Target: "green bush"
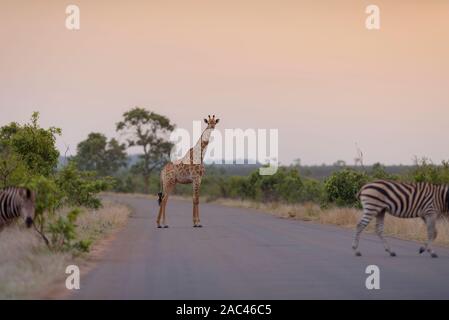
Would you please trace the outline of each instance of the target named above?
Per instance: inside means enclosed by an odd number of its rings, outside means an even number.
[[[301,194],[301,199],[300,197],[301,202],[311,202],[320,203],[320,204],[325,200],[324,197],[324,189],[323,185],[320,181],[312,179],[303,179],[303,190]]]
[[[206,174],[203,178],[201,190],[201,195],[207,197],[208,201],[220,198],[244,199],[267,202],[274,201],[279,201],[289,203],[307,202],[314,201],[320,203],[323,201],[323,185],[317,180],[301,178],[300,174],[296,169],[286,168],[280,168],[276,174],[269,176],[260,175],[258,170],[254,171],[247,176],[227,176],[218,170],[214,170],[208,175]],[[190,196],[192,192],[192,185],[177,185],[175,192],[180,195]],[[120,183],[124,183],[123,179]]]
[[[42,236],[51,250],[57,251],[72,250],[84,252],[88,251],[90,242],[86,240],[82,241],[76,241],[76,220],[80,212],[80,209],[73,209],[66,216],[58,214],[56,210],[66,207],[75,207],[79,206],[91,208],[98,208],[102,205],[97,193],[104,190],[108,186],[108,182],[103,179],[98,179],[92,180],[93,176],[90,175],[86,176],[87,172],[79,172],[72,164],[64,168],[53,177],[48,178],[41,176],[33,177],[26,186],[36,191],[37,195],[36,202],[36,208],[35,227]],[[46,238],[46,234],[50,234],[50,239]]]
[[[81,206],[89,208],[98,209],[101,205],[101,201],[98,197],[98,193],[110,189],[113,185],[113,180],[110,178],[98,178],[94,172],[79,171],[73,163],[71,163],[60,170],[56,176],[55,181],[59,189],[64,195],[64,204],[70,206]]]
[[[89,241],[76,241],[75,223],[79,213],[79,209],[73,209],[67,216],[57,215],[57,210],[63,207],[78,207],[99,208],[102,204],[97,194],[111,187],[111,180],[107,178],[98,179],[94,172],[79,172],[73,163],[57,171],[59,155],[55,145],[56,137],[62,130],[53,127],[46,129],[40,127],[38,123],[39,113],[34,113],[30,123],[22,125],[14,123],[0,128],[0,186],[25,186],[36,192],[36,213],[34,225],[36,229],[43,237],[50,249],[55,250],[65,250],[74,249],[80,251],[86,251],[89,247]],[[46,238],[46,234],[50,234],[50,239]]]
[[[248,195],[251,199],[263,202],[279,201],[280,199],[278,190],[283,178],[285,175],[283,169],[280,169],[276,174],[272,175],[268,175],[264,176],[259,174],[257,170],[250,174],[248,188]]]
[[[59,153],[56,147],[56,136],[61,135],[61,129],[53,127],[46,129],[41,128],[38,123],[39,117],[39,113],[36,112],[32,114],[31,122],[23,125],[15,123],[0,128],[0,149],[8,149],[12,152],[25,163],[30,172],[34,174],[47,176],[53,173],[58,164],[59,157]]]
[[[288,203],[292,203],[299,202],[303,195],[303,191],[304,185],[302,180],[299,175],[297,170],[292,170],[288,171],[281,171],[280,180],[276,186],[276,190],[278,197],[283,201]]]
[[[357,206],[359,202],[357,198],[357,194],[362,186],[369,181],[369,177],[364,173],[360,172],[350,169],[343,169],[335,172],[329,177],[325,181],[324,186],[326,194],[327,202],[334,203],[340,206]]]
[[[415,182],[425,182],[437,184],[449,184],[449,161],[442,161],[441,165],[437,165],[433,164],[430,160],[426,158],[421,159],[416,159],[414,168],[410,171],[406,179]]]
[[[373,165],[369,173],[369,176],[374,180],[380,179],[389,180],[397,180],[398,177],[387,172],[385,166],[379,163],[377,163]]]
[[[29,170],[26,164],[16,153],[12,151],[11,147],[7,146],[3,146],[3,148],[0,148],[0,188],[4,188],[10,186],[14,186],[22,184],[30,175]]]
[[[251,192],[251,187],[248,182],[248,180],[246,177],[236,176],[232,176],[227,179],[227,185],[228,189],[227,193],[230,198],[241,199],[243,199],[248,198],[252,191]]]
[[[56,251],[65,251],[73,249],[77,250],[81,252],[88,252],[91,244],[91,240],[86,240],[76,241],[77,237],[76,230],[76,221],[81,211],[78,209],[73,209],[65,216],[61,215],[50,221],[47,226],[47,229],[51,236],[50,244],[52,249]]]

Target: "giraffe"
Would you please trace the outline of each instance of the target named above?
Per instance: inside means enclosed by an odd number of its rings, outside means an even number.
[[[203,162],[204,157],[209,141],[211,134],[219,120],[219,119],[209,115],[204,121],[208,126],[203,132],[199,140],[194,147],[190,149],[183,158],[166,164],[161,171],[160,178],[160,182],[162,191],[158,194],[159,198],[158,202],[160,207],[157,219],[157,228],[168,228],[166,221],[166,207],[169,196],[177,184],[192,184],[193,190],[193,227],[198,228],[202,227],[199,216],[199,199],[201,182],[202,178],[205,173],[205,168]]]

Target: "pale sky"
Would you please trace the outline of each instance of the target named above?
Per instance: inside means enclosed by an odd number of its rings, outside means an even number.
[[[144,107],[167,116],[179,127],[192,130],[192,122],[213,113],[220,117],[220,128],[279,129],[280,161],[285,164],[298,157],[306,164],[334,163],[339,158],[353,164],[357,143],[364,152],[365,163],[410,164],[414,156],[428,156],[436,162],[449,158],[449,0],[414,1],[388,0],[277,1],[271,0],[138,1],[62,0],[0,0],[0,125],[15,121],[24,122],[34,110],[41,112],[42,124],[62,127],[63,135],[57,142],[62,151],[69,145],[71,150],[92,131],[102,132],[111,137],[116,136],[114,129],[123,112],[135,106]],[[65,28],[65,7],[70,4],[78,5],[81,12],[81,30],[72,32]],[[365,7],[373,3],[380,7],[381,30],[371,32],[365,28]]]

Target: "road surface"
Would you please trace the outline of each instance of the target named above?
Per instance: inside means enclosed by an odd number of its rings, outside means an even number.
[[[140,198],[121,197],[116,199],[131,206],[134,211],[127,226],[118,234],[95,267],[81,279],[81,289],[67,297],[71,299],[226,299],[441,299],[449,299],[449,249],[436,247],[441,258],[435,259],[418,254],[419,243],[389,239],[398,256],[394,258],[387,255],[376,236],[364,234],[361,241],[362,257],[355,257],[351,249],[353,231],[335,227],[278,218],[255,210],[232,208],[209,204],[201,204],[202,229],[192,228],[192,206],[190,202],[170,200],[167,209],[169,229],[156,229],[155,224],[157,209],[157,201]],[[368,275],[364,272],[368,265],[377,265],[380,270],[380,290],[367,290],[365,284]]]

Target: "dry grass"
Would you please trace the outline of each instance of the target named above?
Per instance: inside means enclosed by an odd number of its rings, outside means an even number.
[[[269,213],[282,218],[294,219],[332,225],[354,229],[362,214],[360,210],[348,208],[339,208],[321,209],[317,204],[298,204],[292,205],[276,203],[270,203],[266,204],[250,201],[245,201],[225,199],[218,199],[213,203],[234,207],[258,209],[258,210]],[[403,239],[421,241],[425,241],[427,234],[425,226],[421,219],[401,219],[387,215],[385,223],[384,231],[386,235],[392,236]],[[449,224],[447,219],[441,219],[438,223],[438,236],[435,243],[449,247]],[[374,232],[374,221],[367,227],[367,232]]]
[[[53,252],[49,250],[34,230],[25,228],[21,225],[14,225],[4,229],[0,234],[0,299],[12,299],[37,297],[59,279],[65,278],[65,269],[67,265],[84,261],[89,255],[75,256],[71,253]],[[77,222],[77,233],[81,239],[89,239],[95,242],[104,237],[112,231],[124,225],[130,212],[126,206],[109,203],[105,203],[102,209],[95,211],[84,210]]]
[[[102,238],[112,230],[124,226],[126,223],[131,210],[123,205],[114,204],[106,201],[103,208],[99,210],[90,212],[89,214],[85,214],[80,216],[77,221],[77,232],[81,239],[89,238],[94,241]]]

